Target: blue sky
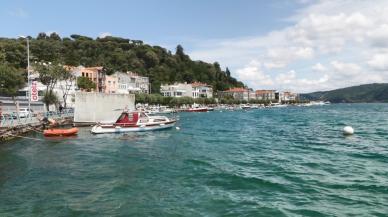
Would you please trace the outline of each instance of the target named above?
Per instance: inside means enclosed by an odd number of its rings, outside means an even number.
[[[78,34],[94,37],[106,34],[144,41],[151,44],[163,46],[173,50],[180,43],[193,58],[211,62],[218,61],[224,67],[229,66],[232,70],[232,74],[255,89],[265,88],[291,90],[302,92],[334,88],[357,84],[372,82],[387,81],[388,73],[388,48],[373,46],[373,40],[380,40],[388,30],[387,19],[387,1],[377,0],[372,3],[360,0],[280,0],[276,1],[254,0],[153,0],[134,1],[114,0],[107,1],[99,0],[36,1],[14,0],[0,2],[0,37],[16,37],[20,35],[36,36],[40,32],[56,32],[63,36]]]

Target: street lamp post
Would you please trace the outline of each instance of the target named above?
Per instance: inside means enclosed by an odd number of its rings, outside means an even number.
[[[28,112],[30,116],[31,114],[31,89],[30,84],[31,86],[30,81],[30,59],[29,44],[29,40],[28,36],[18,36],[21,38],[25,38],[27,42],[27,76],[28,88],[27,86],[28,90],[27,89],[28,93]]]
[[[28,78],[27,76],[28,84],[28,112],[30,116],[31,114],[30,115],[31,112],[31,97],[30,76],[30,64],[29,47],[29,39],[30,38],[26,37],[27,43],[27,70]]]

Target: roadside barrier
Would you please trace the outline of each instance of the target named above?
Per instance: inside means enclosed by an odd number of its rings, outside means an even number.
[[[33,113],[29,115],[26,117],[21,117],[20,118],[18,114],[4,114],[0,115],[0,128],[7,128],[20,126],[24,125],[37,124],[39,123],[41,118],[45,117],[55,119],[62,118],[71,117],[75,116],[73,110],[67,109],[66,109],[61,112],[52,112],[52,111],[41,113]]]

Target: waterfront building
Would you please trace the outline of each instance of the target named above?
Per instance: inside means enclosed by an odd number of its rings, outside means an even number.
[[[213,91],[212,86],[207,84],[198,82],[195,82],[191,84],[192,88],[192,97],[195,98],[212,98],[213,96]]]
[[[279,101],[282,102],[294,101],[298,99],[298,95],[299,94],[288,91],[284,91],[286,92],[280,92],[279,95]]]
[[[117,93],[144,93],[149,94],[150,92],[150,87],[149,78],[147,77],[141,76],[136,73],[132,72],[128,71],[130,72],[117,72],[113,75],[111,76],[115,77],[117,77],[113,79],[117,79],[117,87],[116,86]],[[116,81],[116,80],[112,80],[112,82]]]
[[[168,97],[181,97],[204,98],[212,98],[213,96],[213,91],[212,86],[205,83],[195,82],[190,84],[184,83],[175,83],[170,85],[166,84],[161,86],[160,90],[162,95]]]
[[[183,83],[176,83],[174,84],[169,85],[165,84],[166,85],[161,85],[160,91],[163,96],[168,97],[193,97],[192,89],[192,85],[191,84]]]
[[[219,91],[218,93],[218,97],[221,98],[225,98],[230,97],[237,100],[244,100],[248,101],[249,99],[249,90],[245,88],[230,88],[229,90],[223,91]]]
[[[118,77],[116,73],[112,75],[106,75],[105,78],[105,91],[103,92],[111,94],[117,93],[118,89]]]
[[[255,91],[251,90],[253,89],[248,89],[248,101],[251,100],[256,100],[257,99]]]
[[[71,71],[77,78],[80,77],[85,77],[89,79],[96,84],[96,90],[94,91],[101,92],[105,92],[105,78],[106,74],[103,69],[103,67],[98,66],[92,67],[88,67],[78,66],[80,67],[76,67]]]
[[[256,99],[259,100],[267,100],[274,101],[276,98],[276,91],[274,90],[257,90],[255,91]]]

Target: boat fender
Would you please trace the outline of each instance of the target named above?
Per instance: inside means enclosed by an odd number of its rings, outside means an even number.
[[[49,124],[54,126],[55,125],[57,124],[56,120],[49,118],[48,120]]]

